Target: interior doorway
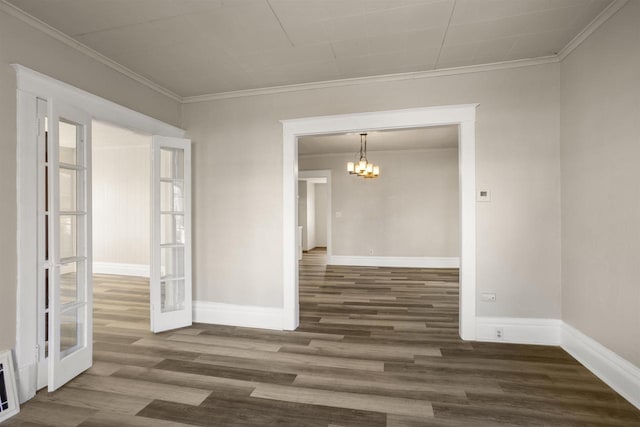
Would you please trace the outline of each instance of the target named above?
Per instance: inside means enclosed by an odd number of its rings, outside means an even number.
[[[147,156],[151,166],[146,175],[148,222],[150,241],[145,244],[149,250],[149,273],[151,286],[145,303],[150,321],[143,326],[148,334],[149,322],[154,332],[191,325],[191,198],[190,141],[182,138],[184,131],[21,66],[13,65],[17,72],[18,124],[18,185],[19,191],[18,262],[19,266],[16,355],[19,399],[22,403],[34,396],[37,389],[46,385],[52,392],[93,365],[94,284],[93,279],[93,231],[94,207],[92,201],[93,162],[96,156],[92,149],[92,127],[109,123],[153,137]],[[126,321],[123,314],[111,312],[109,322]],[[111,205],[120,205],[124,200],[110,201]],[[120,244],[120,252],[132,244]],[[121,301],[126,301],[129,295],[120,295]]]
[[[298,191],[298,229],[299,257],[305,252],[315,249],[323,250],[327,253],[331,253],[332,239],[332,219],[331,210],[332,194],[331,190],[332,182],[332,170],[306,170],[299,172]]]
[[[358,133],[368,131],[450,125],[458,126],[459,199],[460,213],[460,286],[459,309],[459,336],[466,340],[474,340],[476,335],[476,299],[475,182],[475,118],[477,104],[417,108],[410,109],[304,118],[283,121],[283,304],[283,329],[295,330],[300,323],[300,319],[297,247],[297,216],[298,144],[299,138],[308,135],[339,133]]]

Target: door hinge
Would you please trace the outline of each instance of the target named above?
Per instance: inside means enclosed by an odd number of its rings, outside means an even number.
[[[40,361],[40,346],[38,345],[35,346],[35,351],[36,361]]]

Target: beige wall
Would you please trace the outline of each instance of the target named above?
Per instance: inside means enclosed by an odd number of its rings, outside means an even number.
[[[524,68],[391,82],[377,83],[230,99],[184,105],[183,123],[194,143],[194,293],[194,299],[226,303],[282,307],[282,126],[278,120],[323,115],[479,102],[477,124],[477,185],[492,191],[492,202],[477,205],[477,292],[490,291],[498,293],[496,303],[478,302],[478,315],[490,316],[560,318],[560,301],[559,63]]]
[[[340,154],[300,156],[299,170],[331,169],[332,173],[332,254],[348,256],[437,257],[459,257],[459,249],[458,154],[457,149],[443,149],[369,152],[368,158],[381,167],[382,175],[379,179],[367,180],[349,175],[346,171],[346,163],[353,160],[353,154]],[[341,212],[341,218],[335,217],[335,212]]]
[[[298,182],[298,226],[302,226],[302,251],[307,250],[307,244],[308,238],[307,234],[308,230],[308,214],[307,210],[308,204],[307,197],[308,199],[308,186],[313,185],[306,181],[302,180]]]
[[[316,247],[327,247],[327,188],[328,184],[323,184],[315,183],[315,233]]]
[[[562,316],[565,321],[638,366],[640,362],[640,168],[640,1],[631,1],[593,34],[562,63],[561,83],[562,89],[562,271]]]
[[[92,127],[93,157],[92,185],[93,189],[92,199],[93,203],[93,262],[150,265],[150,197],[151,137],[99,122],[94,122]]]
[[[18,63],[141,112],[175,125],[180,124],[180,107],[178,103],[143,86],[123,75],[40,32],[0,10],[0,130],[0,192],[2,199],[0,206],[0,238],[4,243],[0,248],[0,269],[2,276],[0,287],[0,349],[12,348],[15,342],[17,263],[16,241],[17,237],[16,166],[16,89],[15,72],[8,64]]]

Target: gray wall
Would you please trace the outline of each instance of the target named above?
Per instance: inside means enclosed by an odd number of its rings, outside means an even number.
[[[631,1],[594,33],[562,63],[562,134],[562,316],[565,321],[636,365],[640,365],[640,166],[640,1]]]
[[[15,342],[17,271],[17,248],[15,243],[17,238],[16,161],[16,83],[15,72],[8,64],[18,63],[151,116],[175,125],[180,124],[180,107],[178,103],[139,84],[131,79],[61,43],[0,10],[0,130],[0,192],[2,199],[0,206],[0,238],[3,243],[0,247],[0,269],[2,276],[0,287],[0,349],[12,348]]]
[[[315,188],[315,233],[316,247],[327,247],[327,190],[328,184],[319,184],[314,184]]]
[[[183,123],[194,143],[194,284],[194,299],[224,303],[282,307],[282,126],[279,120],[323,115],[478,102],[477,126],[477,185],[492,190],[492,202],[477,205],[477,292],[495,291],[499,299],[494,303],[478,302],[478,315],[550,318],[560,318],[560,276],[559,63],[524,68],[320,89],[212,101],[184,105]]]
[[[347,256],[444,257],[458,257],[460,252],[458,170],[458,151],[454,149],[442,149],[369,152],[368,159],[381,167],[381,177],[377,179],[365,179],[349,175],[346,171],[346,163],[353,160],[353,154],[340,154],[300,156],[299,170],[332,169],[332,254]],[[335,212],[341,212],[341,218],[335,217]]]
[[[151,190],[149,181],[151,174],[151,136],[143,135],[124,129],[94,121],[92,128],[92,172],[93,234],[92,238],[94,262],[150,265],[150,218]]]

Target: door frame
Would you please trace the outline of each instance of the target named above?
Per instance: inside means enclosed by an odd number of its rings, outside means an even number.
[[[17,185],[18,207],[18,272],[15,355],[16,359],[18,393],[20,402],[24,402],[34,396],[37,388],[37,347],[38,343],[37,330],[38,307],[35,303],[38,293],[37,269],[34,263],[38,258],[37,203],[39,195],[38,185],[37,148],[37,99],[46,100],[50,118],[52,105],[57,102],[73,106],[91,115],[94,120],[98,120],[136,131],[156,135],[183,137],[186,131],[75,87],[18,64],[12,64],[16,74],[17,118]]]
[[[458,137],[461,254],[460,252],[460,287],[459,334],[463,340],[476,340],[476,223],[475,130],[476,110],[479,104],[458,105],[442,106],[313,117],[285,120],[281,120],[283,127],[283,320],[284,330],[295,330],[299,324],[298,265],[296,250],[297,208],[298,158],[298,137],[310,135],[338,133],[358,133],[364,131],[397,129],[446,125],[457,125],[459,130]]]
[[[326,259],[330,261],[332,254],[332,178],[332,170],[304,170],[299,172],[298,177],[299,179],[310,178],[326,178],[326,193],[327,203],[325,215],[326,215]],[[297,214],[296,216],[296,222],[298,219]]]

